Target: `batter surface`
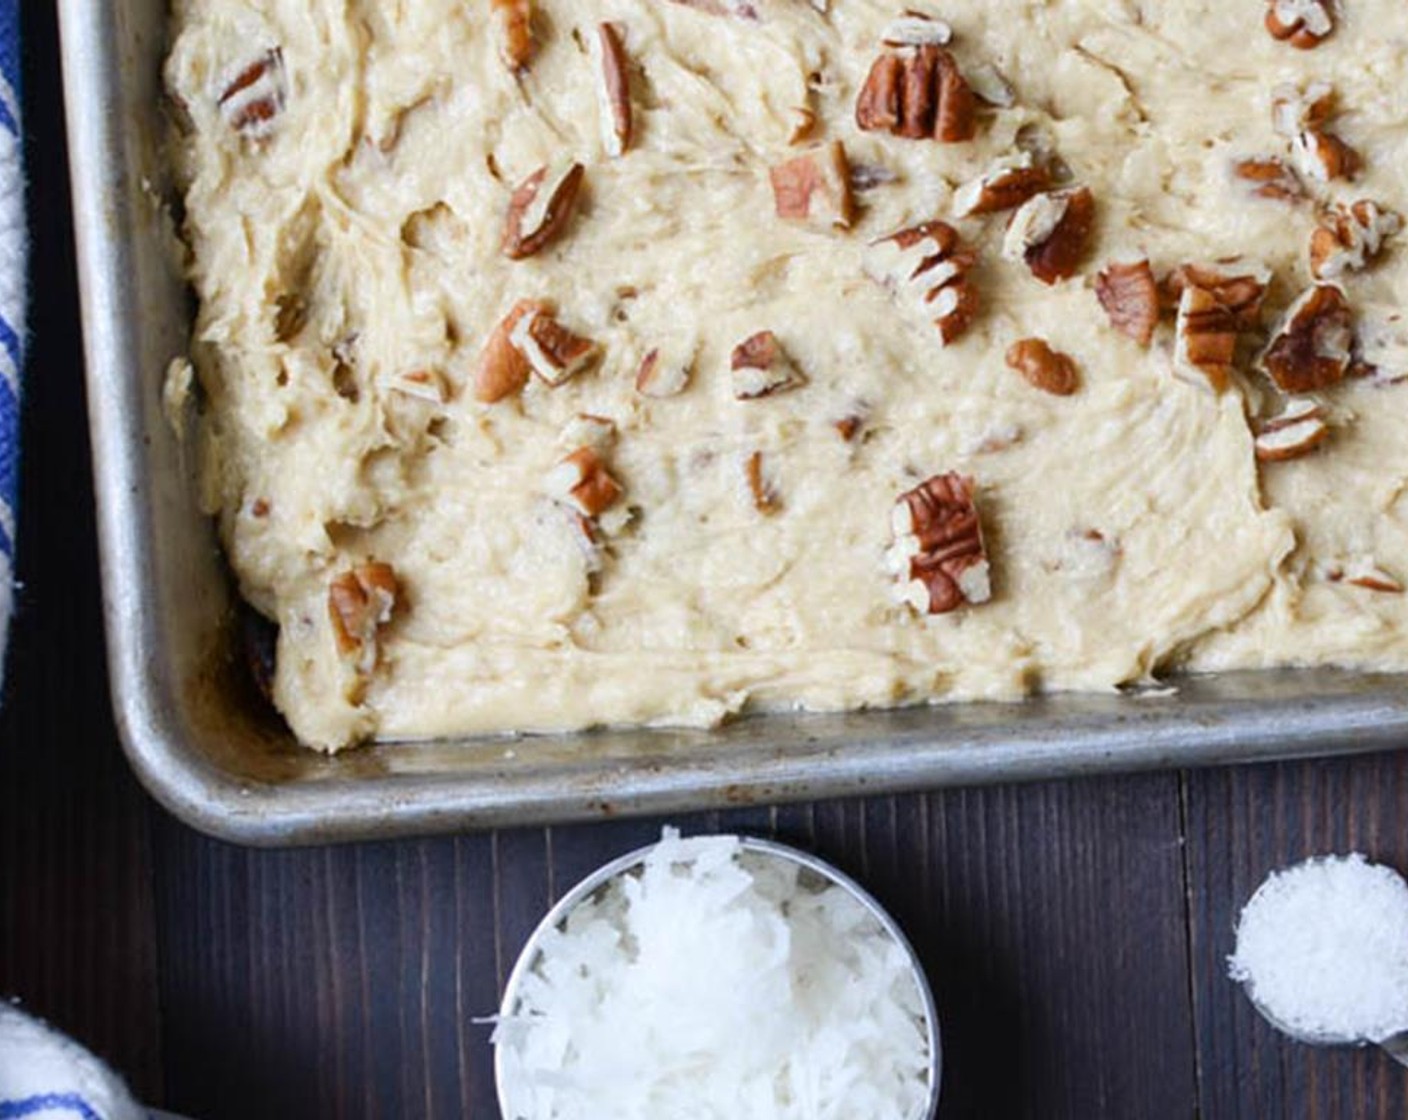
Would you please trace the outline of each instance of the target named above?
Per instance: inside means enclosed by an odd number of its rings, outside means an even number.
[[[1408,9],[1400,0],[1282,3],[1131,0],[955,0],[912,17],[879,0],[537,0],[177,0],[167,83],[177,112],[191,278],[201,303],[190,359],[198,377],[204,490],[246,598],[280,626],[274,698],[303,742],[329,751],[362,740],[629,724],[708,724],[759,708],[825,710],[1119,687],[1166,671],[1325,663],[1408,670],[1408,396],[1407,257],[1391,216],[1408,208]],[[915,540],[902,496],[948,476],[959,541],[954,560]],[[1338,240],[1316,266],[1349,310],[1286,321],[1315,283],[1309,246],[1318,226]],[[968,215],[982,184],[1014,169],[1037,169],[1022,206]],[[1022,339],[1071,359],[1060,389],[1006,359]],[[935,242],[875,242],[943,221],[960,242],[936,268]],[[1109,284],[1147,261],[1154,280],[1111,316]],[[935,64],[932,102],[880,89],[886,65],[912,82]],[[1089,233],[1054,226],[1082,187],[1094,204]],[[1041,250],[1070,235],[1069,276],[1039,277]],[[1253,279],[1254,307],[1240,306],[1209,274]],[[1364,199],[1380,207],[1366,246],[1347,207]],[[958,297],[927,301],[930,279],[973,301],[936,326]],[[1280,381],[1261,355],[1281,337]]]

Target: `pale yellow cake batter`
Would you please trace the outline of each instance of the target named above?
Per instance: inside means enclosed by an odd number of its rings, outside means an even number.
[[[964,0],[914,7],[952,25],[951,54],[974,88],[1007,106],[981,106],[971,142],[916,140],[858,128],[855,102],[900,5],[869,0],[758,0],[690,6],[665,0],[542,0],[533,6],[531,59],[517,66],[488,0],[177,0],[167,81],[176,110],[192,281],[202,301],[191,356],[199,378],[205,489],[245,596],[281,626],[275,699],[303,742],[330,750],[358,741],[616,724],[709,724],[750,709],[824,710],[1119,687],[1166,670],[1326,663],[1408,669],[1408,511],[1408,365],[1395,309],[1408,306],[1408,253],[1395,235],[1370,266],[1339,278],[1378,369],[1319,392],[1331,431],[1317,450],[1288,462],[1256,461],[1253,426],[1281,406],[1255,355],[1310,279],[1307,248],[1321,205],[1365,199],[1408,212],[1408,7],[1399,0],[1340,0],[1333,34],[1309,51],[1269,35],[1262,0]],[[1227,392],[1175,365],[1175,321],[1165,317],[1147,350],[1113,328],[1093,290],[1102,267],[1147,256],[1160,279],[1179,265],[1237,256],[1272,273],[1261,325],[1243,339]],[[992,599],[930,618],[903,601],[887,561],[895,500],[927,479],[950,471],[973,477],[991,566]],[[1007,215],[959,218],[954,195],[965,184],[1025,151],[1094,194],[1097,224],[1076,276],[1049,287],[1002,253]],[[982,309],[953,345],[874,275],[872,241],[935,218],[951,223],[980,256],[969,275]],[[1259,198],[1231,170],[1241,159],[1297,156],[1273,124],[1273,90],[1328,81],[1339,97],[1332,130],[1363,158],[1354,182],[1305,180],[1306,201]],[[476,398],[476,380],[490,334],[521,299],[549,300],[561,325],[600,347],[594,362],[556,388],[538,376],[494,404]],[[852,228],[778,217],[769,168],[839,139],[859,186]],[[586,169],[573,213],[546,249],[518,261],[502,252],[511,194],[534,171],[576,163]],[[596,520],[593,550],[553,471],[583,440],[580,413],[614,421],[599,446],[623,496]],[[336,633],[329,586],[373,560],[394,570],[395,592],[360,636]],[[733,348],[771,330],[799,384],[756,400],[736,397]],[[1042,392],[1005,364],[1009,345],[1037,337],[1076,361],[1081,387],[1068,397]],[[631,136],[622,146],[602,102],[601,22],[612,21],[628,65]],[[662,396],[637,391],[641,359],[656,349],[671,367]]]

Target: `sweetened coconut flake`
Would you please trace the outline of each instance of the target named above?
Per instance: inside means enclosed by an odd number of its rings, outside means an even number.
[[[1246,984],[1251,997],[1277,1021],[1294,1032],[1316,1038],[1377,1042],[1408,1028],[1408,883],[1391,869],[1368,863],[1362,855],[1311,860],[1269,877],[1246,906],[1238,926],[1236,951],[1229,961],[1231,978]]]
[[[494,1031],[511,1091],[512,1120],[911,1120],[924,1114],[929,1059],[922,1001],[906,953],[856,900],[834,885],[813,886],[795,863],[746,851],[735,837],[682,840],[669,830],[638,873],[620,877],[583,904],[543,941],[540,957],[521,987],[521,1006]]]

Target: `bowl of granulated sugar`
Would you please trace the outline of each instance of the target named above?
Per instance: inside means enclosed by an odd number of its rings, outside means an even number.
[[[1271,1023],[1301,1041],[1325,1045],[1381,1043],[1408,1029],[1408,883],[1395,871],[1356,855],[1316,858],[1271,875],[1252,896],[1238,922],[1235,951],[1229,960],[1231,978],[1242,983],[1253,1004]]]

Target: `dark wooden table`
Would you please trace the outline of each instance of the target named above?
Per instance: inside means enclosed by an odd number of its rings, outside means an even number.
[[[656,836],[661,821],[639,821],[300,852],[254,853],[212,842],[177,824],[138,790],[121,757],[109,710],[103,656],[54,17],[44,0],[24,0],[34,223],[33,342],[28,379],[19,602],[0,737],[0,986],[110,1058],[146,1100],[201,1119],[496,1117],[486,1029],[472,1020],[493,1010],[508,965],[548,902],[596,864]],[[946,1067],[942,1116],[1055,1120],[1408,1116],[1408,1073],[1374,1052],[1314,1052],[1285,1042],[1260,1022],[1224,975],[1236,911],[1268,870],[1313,853],[1359,849],[1408,871],[1408,753],[1351,760],[892,797],[713,815],[678,822],[688,830],[747,829],[808,846],[858,876],[900,918],[925,958],[942,1014]]]

